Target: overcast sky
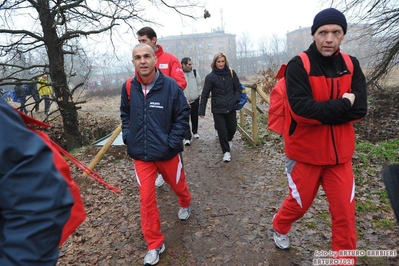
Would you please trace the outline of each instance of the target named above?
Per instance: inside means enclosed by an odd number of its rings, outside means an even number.
[[[203,14],[204,8],[197,8],[195,16],[200,18],[196,20],[190,18],[179,16],[174,10],[166,8],[163,6],[155,7],[148,2],[141,1],[139,5],[148,4],[145,11],[141,12],[141,16],[150,21],[156,22],[161,25],[150,25],[156,31],[159,38],[174,35],[201,33],[208,33],[223,27],[226,33],[236,34],[236,41],[244,34],[248,35],[255,48],[260,38],[272,38],[275,34],[279,39],[284,39],[287,32],[295,30],[301,27],[309,27],[312,25],[314,16],[323,9],[329,7],[320,0],[268,0],[264,1],[260,0],[202,0],[211,17],[206,19],[203,18]],[[137,42],[137,37],[131,34],[127,34],[123,39],[118,42],[118,52],[129,56],[132,48]],[[149,25],[145,23],[140,25],[139,21],[136,25],[136,29]],[[180,1],[178,0],[168,0],[167,3],[173,6],[173,1]],[[108,45],[106,49],[111,48]]]
[[[320,0],[274,0],[270,1],[250,0],[205,0],[206,9],[210,12],[211,17],[206,19],[200,19],[196,21],[189,19],[182,20],[170,10],[168,16],[160,15],[157,21],[165,26],[163,27],[157,27],[156,30],[158,37],[183,34],[211,32],[212,30],[223,27],[225,32],[239,35],[243,33],[248,34],[254,42],[261,36],[272,37],[274,34],[283,38],[288,31],[292,31],[301,27],[311,27],[314,16],[320,11],[328,6],[322,5]]]

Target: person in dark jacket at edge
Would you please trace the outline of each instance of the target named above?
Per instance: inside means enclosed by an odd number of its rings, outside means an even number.
[[[237,121],[236,110],[241,97],[241,86],[237,74],[229,68],[229,63],[226,55],[222,52],[217,52],[214,57],[211,64],[211,68],[212,70],[205,78],[203,89],[201,96],[199,111],[199,116],[204,119],[208,99],[212,94],[211,101],[211,111],[213,115],[214,123],[218,136],[223,155],[223,161],[228,163],[231,159],[231,151],[233,143],[232,140],[236,132],[237,126]]]
[[[28,265],[55,266],[58,260],[59,252],[58,246],[63,228],[69,217],[73,203],[73,199],[67,184],[53,163],[53,153],[37,134],[29,130],[25,125],[20,115],[2,99],[0,99],[0,206],[0,265]]]
[[[351,73],[340,51],[340,45],[347,31],[347,23],[344,14],[333,8],[328,8],[315,15],[311,31],[314,41],[305,52],[310,62],[310,72],[308,76],[300,57],[296,56],[288,62],[285,75],[288,102],[285,109],[285,116],[284,137],[286,160],[286,169],[289,186],[289,194],[285,199],[277,213],[273,216],[274,240],[276,245],[282,249],[288,249],[290,245],[288,234],[294,222],[301,218],[312,204],[321,184],[328,200],[332,224],[332,233],[331,246],[337,257],[350,260],[342,263],[352,265],[356,263],[356,258],[339,251],[356,250],[355,201],[355,181],[352,165],[352,158],[355,147],[355,136],[353,123],[367,115],[367,104],[366,81],[358,60],[354,57],[350,56],[353,66],[353,73]]]
[[[127,147],[127,153],[133,159],[136,178],[139,187],[140,197],[141,229],[147,244],[147,252],[144,258],[144,265],[154,265],[158,263],[160,254],[165,250],[164,237],[160,230],[160,216],[156,200],[155,180],[159,171],[176,195],[179,203],[178,218],[183,221],[189,219],[191,196],[187,186],[185,173],[180,154],[183,150],[183,141],[186,132],[189,128],[188,118],[190,114],[190,107],[182,90],[173,79],[163,74],[159,69],[155,67],[157,58],[152,47],[142,42],[133,49],[133,62],[136,74],[131,83],[130,102],[126,90],[126,84],[122,85],[121,102],[120,106],[122,125],[122,138]]]

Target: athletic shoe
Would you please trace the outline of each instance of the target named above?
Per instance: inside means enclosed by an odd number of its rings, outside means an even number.
[[[165,182],[161,174],[159,173],[156,179],[155,184],[156,187],[161,187],[164,183]]]
[[[160,254],[165,250],[165,246],[163,243],[162,246],[156,249],[147,251],[147,252],[144,258],[144,265],[156,265],[159,261],[159,254]]]
[[[230,162],[231,158],[231,156],[230,152],[225,152],[223,157],[223,161],[226,162]]]
[[[229,143],[230,150],[231,150],[233,146],[233,142],[231,141],[227,142]]]
[[[215,138],[218,139],[218,133],[216,129],[215,132]]]
[[[199,137],[199,135],[197,134],[195,134],[193,135],[194,139],[198,139]]]
[[[188,220],[188,219],[190,216],[190,207],[184,208],[181,207],[178,212],[178,218],[183,221]]]
[[[279,247],[281,249],[289,249],[290,246],[290,242],[288,234],[286,235],[279,234],[279,233],[274,230],[274,234],[273,235],[274,241],[277,247]]]
[[[184,144],[185,146],[189,146],[191,144],[190,140],[184,140]]]
[[[285,249],[289,249],[290,245],[290,242],[288,234],[286,235],[279,234],[276,230],[272,229],[274,230],[273,235],[274,241],[277,247],[284,250]],[[276,213],[273,217],[273,221],[276,215]]]

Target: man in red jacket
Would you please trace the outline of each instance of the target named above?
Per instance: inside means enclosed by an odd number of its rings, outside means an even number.
[[[288,63],[285,75],[286,80],[287,100],[285,115],[284,137],[286,158],[286,169],[289,186],[289,194],[278,211],[273,217],[274,238],[275,244],[282,249],[288,249],[290,245],[288,234],[294,222],[301,218],[312,204],[321,184],[328,200],[332,224],[332,251],[337,252],[337,256],[342,255],[338,251],[347,250],[356,250],[355,203],[355,183],[351,160],[354,153],[355,141],[353,122],[364,117],[367,112],[367,101],[365,77],[356,58],[351,56],[346,62],[340,50],[340,45],[347,31],[347,24],[345,16],[339,11],[333,8],[329,8],[320,12],[315,16],[311,32],[314,41],[305,52],[310,61],[310,71],[309,76],[300,57],[296,56]],[[356,258],[350,260],[355,263]]]
[[[187,84],[183,71],[182,67],[178,58],[171,54],[164,51],[162,47],[157,42],[157,35],[155,31],[150,27],[142,27],[137,33],[139,43],[145,43],[151,46],[155,52],[157,58],[156,67],[162,71],[162,73],[174,79],[183,91],[186,88]],[[155,184],[157,188],[164,184],[164,180],[161,174],[158,174]]]
[[[149,45],[154,49],[157,60],[156,67],[162,71],[162,73],[174,79],[183,91],[186,88],[187,84],[183,71],[182,67],[178,58],[171,54],[164,51],[162,47],[157,42],[157,35],[155,31],[150,27],[144,27],[137,32],[138,38],[139,43],[145,43]]]

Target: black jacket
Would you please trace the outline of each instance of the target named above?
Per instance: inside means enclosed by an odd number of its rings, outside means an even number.
[[[211,104],[211,112],[218,114],[223,114],[235,111],[240,100],[241,94],[241,86],[238,78],[235,72],[232,70],[233,78],[229,71],[223,74],[219,74],[213,71],[206,76],[201,97],[200,105],[199,110],[199,115],[205,115],[206,105],[211,92],[212,93]]]
[[[17,97],[26,97],[26,92],[24,88],[24,86],[20,85],[15,85],[14,90],[16,94]]]

